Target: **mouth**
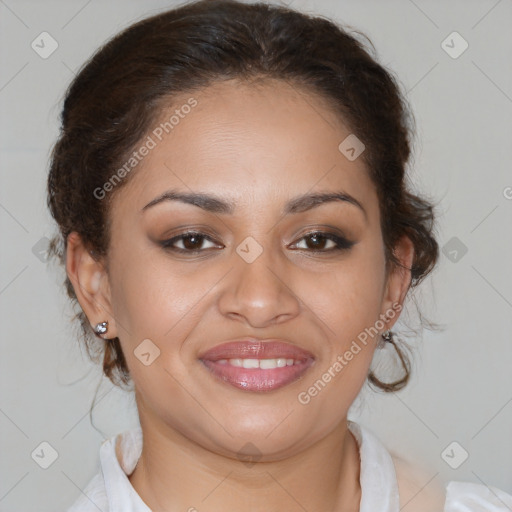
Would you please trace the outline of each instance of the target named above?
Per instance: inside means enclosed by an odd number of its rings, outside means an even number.
[[[279,340],[271,340],[261,341],[252,338],[224,343],[213,348],[202,354],[199,359],[214,377],[223,382],[242,390],[264,392],[275,390],[287,385],[301,378],[314,362],[314,356],[309,352],[289,343]]]

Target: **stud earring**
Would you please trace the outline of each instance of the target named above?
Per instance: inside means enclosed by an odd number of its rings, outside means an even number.
[[[392,342],[393,332],[388,329],[382,333],[382,337],[385,342],[393,343]]]
[[[107,332],[108,328],[108,321],[97,323],[94,329],[95,334],[101,337],[103,336],[100,336],[104,334]]]
[[[377,346],[377,348],[382,349],[386,346],[386,343],[394,344],[393,339],[394,333],[388,329],[381,334],[381,339]]]

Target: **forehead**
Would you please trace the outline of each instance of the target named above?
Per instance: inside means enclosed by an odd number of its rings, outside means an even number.
[[[352,133],[328,103],[320,97],[283,81],[270,80],[254,85],[231,80],[212,85],[200,91],[176,97],[168,107],[162,110],[148,133],[153,147],[137,166],[126,187],[121,190],[119,196],[129,200],[116,201],[118,208],[137,206],[139,209],[167,189],[180,189],[187,192],[207,192],[230,199],[242,207],[260,205],[266,208],[269,202],[276,203],[289,197],[320,189],[342,190],[369,203],[377,199],[362,157],[350,162],[340,151],[339,144]]]

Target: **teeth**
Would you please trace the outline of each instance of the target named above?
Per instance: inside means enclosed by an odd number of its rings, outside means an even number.
[[[260,365],[259,365],[261,369],[272,369],[278,367],[283,367],[278,363],[283,360],[281,359],[265,359],[260,361]]]
[[[259,366],[259,360],[257,359],[243,359],[242,362],[242,366],[245,368],[258,368]]]
[[[287,366],[291,366],[295,364],[300,364],[300,362],[293,359],[280,358],[272,359],[244,359],[236,358],[234,359],[222,359],[217,361],[217,363],[222,364],[229,364],[236,367],[241,367],[249,369],[254,369],[258,368],[263,369],[268,369],[281,368]]]

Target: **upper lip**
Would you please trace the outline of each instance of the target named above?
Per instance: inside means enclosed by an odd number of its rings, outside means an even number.
[[[273,339],[259,340],[255,338],[244,338],[239,340],[226,342],[218,345],[202,353],[198,358],[211,361],[217,361],[223,359],[268,359],[283,358],[301,360],[314,359],[314,357],[310,352],[288,342],[280,339]]]

